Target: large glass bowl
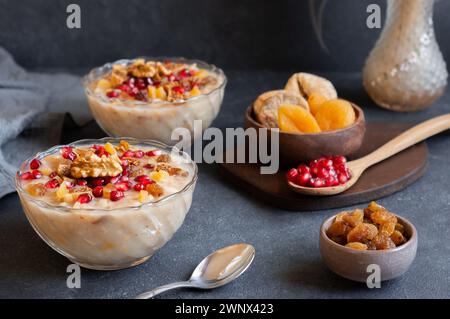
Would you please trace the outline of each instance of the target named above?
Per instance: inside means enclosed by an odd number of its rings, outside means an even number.
[[[217,87],[207,93],[184,100],[172,102],[164,101],[145,101],[127,100],[118,98],[110,99],[103,94],[95,91],[94,83],[99,79],[110,73],[114,64],[130,65],[137,59],[127,60],[119,60],[93,69],[83,79],[83,84],[88,103],[92,113],[99,126],[109,135],[114,137],[127,136],[142,139],[158,140],[172,146],[178,142],[171,139],[172,132],[177,128],[188,128],[191,138],[183,141],[183,146],[187,146],[195,139],[201,136],[204,130],[209,127],[218,114],[223,100],[227,79],[222,70],[213,65],[197,60],[190,60],[183,58],[157,57],[159,58],[141,57],[147,60],[160,61],[169,60],[189,64],[196,64],[199,68],[207,70],[218,78]],[[194,120],[201,120],[201,128],[194,130]]]
[[[158,142],[138,140],[130,138],[105,138],[97,140],[81,140],[68,145],[76,147],[109,142],[115,144],[122,140],[126,140],[132,145],[156,148],[181,156],[191,172],[191,176],[185,187],[179,191],[166,197],[136,206],[112,209],[79,209],[58,205],[53,205],[29,194],[22,187],[19,174],[28,169],[30,161],[34,158],[41,159],[60,150],[63,146],[56,146],[44,152],[39,153],[26,161],[22,164],[15,180],[16,188],[25,213],[31,225],[38,234],[49,246],[75,263],[87,268],[101,270],[109,270],[126,268],[140,264],[149,258],[169,240],[182,224],[191,205],[193,194],[197,179],[197,166],[187,154],[177,149]]]

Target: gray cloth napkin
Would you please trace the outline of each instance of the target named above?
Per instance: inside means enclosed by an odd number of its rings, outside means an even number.
[[[59,143],[63,120],[65,113],[70,113],[77,124],[82,125],[92,119],[88,109],[79,77],[67,74],[48,74],[27,72],[16,63],[9,53],[0,47],[0,198],[9,193],[14,191],[13,177],[22,161],[36,153]]]

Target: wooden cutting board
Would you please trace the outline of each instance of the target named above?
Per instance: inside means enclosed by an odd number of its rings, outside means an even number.
[[[345,207],[381,198],[402,190],[419,179],[425,173],[427,165],[428,149],[424,141],[370,168],[362,175],[360,179],[352,188],[341,194],[327,197],[315,197],[298,194],[289,189],[285,181],[286,170],[282,169],[275,175],[261,175],[258,164],[231,164],[225,163],[221,164],[222,171],[229,180],[240,188],[246,190],[260,200],[283,209],[303,212]],[[393,123],[368,123],[366,133],[362,147],[352,159],[356,159],[368,154],[412,126],[407,124]]]

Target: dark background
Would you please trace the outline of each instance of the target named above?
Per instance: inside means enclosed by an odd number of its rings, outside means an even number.
[[[380,29],[368,29],[366,25],[366,6],[371,3],[379,3],[384,11],[387,2],[380,0],[327,0],[323,18],[323,34],[329,53],[321,49],[313,30],[310,15],[309,1],[305,0],[101,0],[0,0],[0,44],[13,53],[19,63],[28,68],[69,68],[92,67],[113,60],[141,55],[154,55],[181,56],[202,59],[228,69],[257,69],[345,71],[359,71],[379,34]],[[450,44],[448,40],[450,1],[438,0],[435,7],[435,26],[438,39],[446,60],[450,61]],[[69,30],[66,26],[66,6],[74,2],[81,6],[82,28]],[[317,9],[322,0],[312,0]]]

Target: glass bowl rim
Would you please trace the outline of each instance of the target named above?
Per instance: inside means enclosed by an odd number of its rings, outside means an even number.
[[[45,151],[39,152],[23,161],[15,175],[15,185],[17,192],[25,196],[28,201],[32,202],[42,208],[55,209],[64,212],[72,213],[77,211],[93,213],[99,212],[99,213],[120,211],[121,210],[138,210],[144,207],[158,206],[173,198],[186,192],[193,186],[194,186],[198,178],[198,167],[194,160],[185,152],[180,150],[174,146],[170,146],[164,143],[158,141],[152,140],[139,139],[128,137],[112,138],[114,137],[106,137],[98,139],[84,139],[75,141],[65,145],[57,145],[50,148]],[[190,181],[180,190],[162,198],[137,205],[106,209],[107,208],[76,208],[49,203],[45,201],[32,196],[22,187],[19,176],[23,168],[32,160],[36,158],[40,158],[52,154],[66,146],[77,146],[89,144],[97,144],[109,142],[114,143],[121,141],[123,140],[135,145],[144,145],[152,147],[156,147],[170,153],[173,151],[179,153],[182,158],[189,161],[189,164],[193,165],[193,175]]]
[[[226,85],[228,80],[222,69],[213,64],[210,64],[201,60],[195,59],[190,59],[182,57],[152,56],[140,56],[130,59],[120,59],[112,62],[108,62],[100,66],[91,69],[81,80],[86,96],[101,100],[103,102],[111,104],[114,107],[127,107],[131,106],[136,107],[147,107],[151,105],[160,106],[164,106],[179,107],[183,106],[188,102],[200,99],[212,95],[216,92],[222,90]],[[120,102],[120,104],[113,103],[112,100],[94,91],[90,86],[94,79],[98,79],[95,73],[102,69],[111,69],[113,64],[127,64],[138,59],[142,59],[156,61],[172,60],[188,64],[194,64],[201,65],[200,68],[208,68],[208,71],[217,75],[221,82],[217,87],[207,93],[203,93],[191,98],[169,102],[167,101],[159,100],[155,102],[129,100],[117,98],[113,100],[113,102]]]

